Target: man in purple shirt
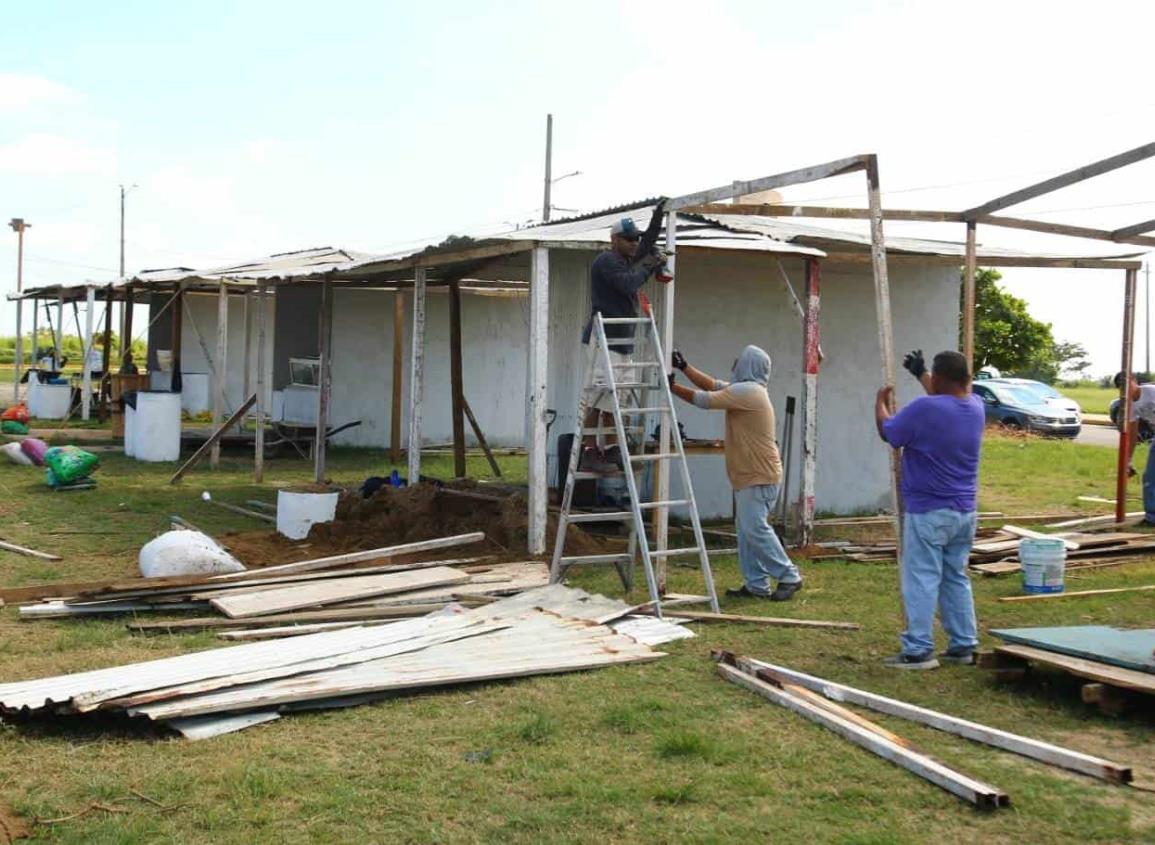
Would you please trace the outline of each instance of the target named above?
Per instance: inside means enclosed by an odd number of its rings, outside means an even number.
[[[892,416],[889,409],[894,387],[885,387],[878,392],[875,415],[879,436],[891,446],[902,449],[902,490],[904,506],[901,571],[901,582],[906,621],[901,653],[883,662],[898,669],[934,669],[941,661],[972,665],[978,641],[974,606],[967,567],[976,527],[978,469],[985,413],[981,402],[970,390],[971,378],[965,358],[959,352],[945,351],[936,355],[928,375],[921,350],[916,350],[905,357],[903,364],[920,382],[929,395],[917,398]],[[947,650],[935,659],[933,627],[936,605],[949,640]]]

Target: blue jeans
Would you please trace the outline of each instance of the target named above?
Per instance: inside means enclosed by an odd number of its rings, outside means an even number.
[[[798,568],[791,562],[768,520],[778,494],[778,485],[756,485],[735,491],[736,512],[735,517],[738,539],[739,561],[745,585],[749,591],[762,595],[771,592],[770,578],[788,584],[801,582],[802,578]]]
[[[1150,446],[1142,480],[1143,503],[1147,521],[1155,522],[1155,441]]]
[[[906,513],[904,523],[901,581],[907,628],[901,637],[903,655],[920,657],[934,652],[933,626],[936,606],[944,629],[949,636],[949,649],[974,649],[978,643],[973,597],[967,570],[968,560],[976,528],[977,514],[944,509],[921,513]]]

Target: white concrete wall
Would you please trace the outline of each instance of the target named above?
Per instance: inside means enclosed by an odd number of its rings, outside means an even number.
[[[209,373],[210,408],[217,389],[209,363],[217,354],[217,330],[218,296],[214,293],[185,293],[187,308],[182,321],[182,373]],[[226,416],[240,406],[244,401],[245,339],[245,309],[241,295],[229,296],[228,329],[228,343],[226,365]],[[250,376],[250,391],[256,390],[257,327],[256,296],[250,298],[249,317],[252,338],[251,343],[252,368]],[[265,348],[266,360],[271,360],[275,340],[274,307],[271,296],[266,302],[266,337]],[[266,385],[266,407],[271,408],[272,385]]]
[[[394,293],[388,291],[336,289],[334,299],[333,334],[334,341],[333,376],[330,417],[334,426],[360,418],[362,425],[333,438],[336,444],[384,448],[390,443]],[[528,320],[528,298],[523,295],[495,295],[462,291],[463,392],[491,446],[522,446],[525,441],[524,417]],[[444,288],[430,288],[427,293],[425,386],[422,416],[423,444],[443,444],[452,440],[450,381],[448,297]],[[405,295],[402,443],[407,446],[408,407],[412,326],[412,291]],[[477,443],[466,420],[466,443]]]

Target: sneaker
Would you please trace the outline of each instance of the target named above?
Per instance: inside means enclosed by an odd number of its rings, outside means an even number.
[[[974,649],[970,648],[961,648],[955,649],[953,648],[939,654],[938,658],[940,662],[961,665],[976,665],[976,653]]]
[[[769,597],[771,601],[780,602],[790,600],[803,586],[803,581],[785,583],[779,582],[775,590],[771,593]]]
[[[750,591],[744,583],[741,587],[735,588],[730,588],[726,590],[726,596],[732,598],[751,598],[766,599],[771,597],[767,594]]]
[[[918,656],[901,654],[886,658],[881,662],[885,667],[892,668],[914,670],[928,670],[938,668],[940,664],[933,654],[928,652],[927,654]]]

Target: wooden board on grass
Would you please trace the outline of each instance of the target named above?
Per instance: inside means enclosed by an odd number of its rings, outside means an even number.
[[[1091,660],[1074,657],[1024,645],[1002,645],[995,648],[995,654],[1063,670],[1070,674],[1113,686],[1132,690],[1155,696],[1155,675],[1145,672],[1130,670]]]
[[[448,567],[436,567],[421,570],[314,581],[236,595],[225,595],[211,600],[212,605],[230,618],[243,618],[281,613],[377,596],[466,582],[470,577],[467,573]]]

